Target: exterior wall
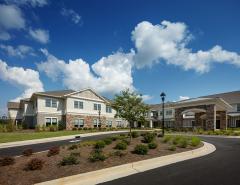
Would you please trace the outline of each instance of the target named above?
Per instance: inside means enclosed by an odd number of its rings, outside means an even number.
[[[33,116],[34,112],[34,110],[32,102],[24,102],[24,111],[23,112],[24,116]]]
[[[21,120],[23,118],[22,113],[23,112],[19,109],[9,109],[8,111],[9,117],[10,119],[15,120]]]
[[[45,119],[48,118],[57,118],[58,122],[64,120],[64,117],[60,114],[43,113],[38,113],[36,116],[36,121],[37,125],[43,126],[44,124],[45,126]]]
[[[228,127],[233,128],[237,126],[236,123],[237,120],[240,120],[240,116],[228,116]]]
[[[220,125],[220,129],[226,129],[227,127],[227,116],[225,111],[217,111],[218,116],[219,114]]]
[[[39,96],[37,98],[37,112],[40,113],[58,114],[64,114],[65,112],[64,100],[59,98],[53,98],[51,99],[56,99],[57,101],[57,106],[56,108],[52,107],[46,107],[45,104],[45,100],[51,97]]]

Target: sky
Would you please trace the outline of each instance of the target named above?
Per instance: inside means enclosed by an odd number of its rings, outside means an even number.
[[[240,23],[240,1],[236,0],[197,0],[193,1],[189,0],[114,0],[70,0],[0,0],[0,115],[6,113],[6,105],[8,101],[18,101],[22,98],[30,97],[32,93],[36,92],[67,89],[80,90],[86,88],[91,88],[101,94],[110,98],[121,91],[128,88],[141,94],[146,103],[160,103],[159,93],[166,92],[166,101],[176,101],[211,94],[239,90],[240,75]]]

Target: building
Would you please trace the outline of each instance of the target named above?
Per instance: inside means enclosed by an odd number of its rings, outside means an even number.
[[[57,91],[39,92],[33,93],[29,99],[23,99],[18,102],[8,102],[8,108],[9,118],[17,124],[22,123],[26,125],[30,128],[34,128],[38,125],[41,126],[43,125],[48,126],[53,125],[57,125],[62,122],[66,124],[66,128],[70,130],[75,127],[86,127],[90,128],[99,127],[127,127],[127,122],[119,118],[114,118],[116,111],[110,107],[110,100],[98,94],[91,89],[85,89],[80,91],[67,90]]]
[[[199,97],[181,101],[175,102],[167,102],[165,105],[165,109],[164,113],[165,119],[165,126],[175,128],[201,128],[207,130],[225,129],[230,128],[240,127],[240,91],[233,91],[235,92],[230,92]],[[162,122],[162,104],[156,104],[154,105],[150,105],[150,112],[148,116],[149,122],[149,127],[157,127],[161,126]]]

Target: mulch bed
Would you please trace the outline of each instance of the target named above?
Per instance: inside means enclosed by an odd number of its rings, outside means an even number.
[[[202,146],[202,142],[198,147],[193,147],[189,146],[186,148],[179,148],[177,147],[176,151],[172,151],[168,150],[170,144],[161,142],[162,138],[156,138],[156,142],[158,143],[158,148],[149,150],[148,155],[141,155],[133,154],[132,152],[137,144],[141,144],[142,136],[133,139],[130,145],[128,145],[127,150],[124,150],[127,154],[122,157],[110,155],[112,153],[117,150],[113,149],[118,141],[113,141],[112,144],[106,146],[103,150],[104,154],[109,156],[105,161],[93,162],[89,162],[88,158],[90,154],[93,149],[93,146],[82,146],[77,149],[73,150],[68,150],[68,146],[61,147],[60,154],[51,157],[47,157],[47,152],[39,153],[33,155],[28,157],[24,156],[16,158],[15,164],[8,166],[0,166],[0,184],[5,185],[28,185],[64,177],[96,170],[128,163],[171,154],[176,153],[182,152],[190,150],[195,149]],[[78,158],[79,164],[75,165],[65,166],[60,166],[58,165],[64,156],[68,155],[72,152],[80,152],[80,156],[76,158]],[[44,160],[44,165],[41,170],[29,171],[24,170],[27,162],[34,158],[36,158]]]

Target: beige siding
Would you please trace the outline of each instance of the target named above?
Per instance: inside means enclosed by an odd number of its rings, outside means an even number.
[[[57,106],[56,108],[50,107],[46,107],[45,104],[45,100],[49,97],[44,97],[40,96],[37,98],[37,102],[38,108],[37,107],[38,113],[51,113],[64,114],[65,112],[64,100],[59,98],[60,99],[56,98],[52,98],[52,99],[56,99],[57,101]]]

